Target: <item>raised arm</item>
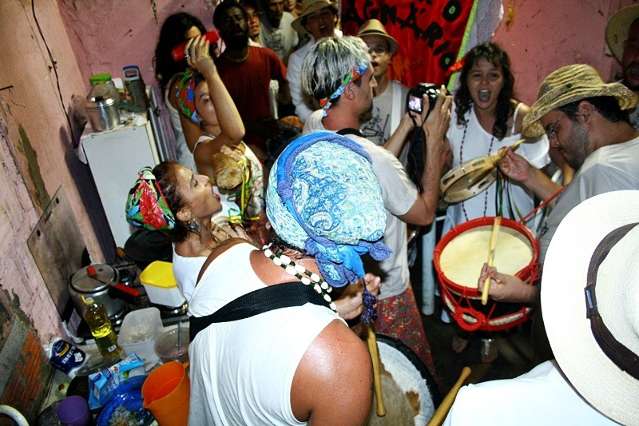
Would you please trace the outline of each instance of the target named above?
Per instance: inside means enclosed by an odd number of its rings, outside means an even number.
[[[538,198],[543,200],[548,198],[561,188],[561,185],[554,182],[540,170],[530,165],[526,159],[508,149],[506,156],[499,162],[499,167],[504,174],[510,178],[522,184],[535,193]]]
[[[240,143],[244,137],[245,129],[240,115],[232,99],[218,73],[215,65],[209,54],[209,42],[203,37],[198,37],[191,40],[187,46],[188,58],[188,64],[202,74],[206,81],[209,89],[209,95],[214,106],[221,133],[216,137],[215,144],[218,148],[224,145],[232,146]]]
[[[426,134],[425,167],[421,182],[423,190],[407,213],[401,217],[404,222],[422,226],[429,225],[434,220],[439,199],[439,182],[444,166],[447,162],[450,154],[449,145],[445,137],[450,120],[450,109],[452,97],[447,96],[446,89],[441,86],[437,102],[426,120],[424,129]],[[428,111],[428,98],[424,95],[424,110]]]

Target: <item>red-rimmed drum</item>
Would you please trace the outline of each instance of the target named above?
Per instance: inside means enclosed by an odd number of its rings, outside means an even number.
[[[468,331],[484,330],[489,331],[499,331],[511,328],[527,320],[530,313],[530,308],[521,304],[490,302],[484,307],[481,303],[481,294],[478,290],[477,285],[482,266],[487,260],[494,217],[481,217],[459,225],[444,235],[437,245],[434,252],[434,265],[439,278],[442,299],[461,328]],[[502,219],[500,231],[496,242],[494,265],[499,272],[516,276],[532,284],[537,279],[539,248],[538,243],[531,231],[523,225],[510,219]]]
[[[436,407],[441,401],[434,382],[427,369],[418,357],[406,346],[398,340],[377,333],[376,337],[381,363],[381,377],[383,400],[386,412],[386,416],[378,417],[375,412],[375,401],[373,401],[371,412],[367,425],[372,426],[425,425],[432,416]]]

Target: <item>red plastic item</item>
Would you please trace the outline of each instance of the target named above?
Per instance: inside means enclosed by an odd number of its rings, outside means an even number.
[[[174,48],[171,53],[172,57],[174,61],[178,62],[184,59],[185,55],[185,50],[188,40],[187,40]],[[217,42],[220,38],[218,32],[214,30],[211,30],[206,33],[204,37],[208,42],[212,44]]]
[[[97,272],[94,266],[93,265],[89,265],[86,270],[87,272],[87,276],[91,278],[96,278],[97,276]]]

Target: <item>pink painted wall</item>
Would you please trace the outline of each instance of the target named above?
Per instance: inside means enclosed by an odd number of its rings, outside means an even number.
[[[91,255],[96,262],[102,260],[102,254],[80,195],[68,166],[71,142],[63,107],[60,101],[47,50],[37,29],[29,0],[0,1],[0,50],[2,54],[2,65],[0,69],[0,86],[13,85],[12,89],[0,91],[0,199],[0,243],[2,247],[0,259],[0,288],[19,298],[20,309],[32,320],[41,340],[45,343],[52,336],[62,334],[60,320],[51,298],[26,244],[27,239],[42,212],[43,205],[34,194],[39,185],[35,175],[41,175],[40,188],[51,196],[62,185]],[[35,1],[38,20],[58,68],[62,98],[67,106],[73,93],[85,93],[86,87],[65,29],[57,4],[49,1]],[[20,146],[19,125],[23,128],[37,157],[29,157]]]
[[[504,18],[495,33],[494,39],[509,53],[516,79],[516,94],[519,99],[529,104],[534,102],[539,85],[545,76],[560,66],[575,63],[587,63],[597,68],[605,79],[612,79],[618,68],[615,60],[609,55],[604,38],[604,33],[607,19],[622,6],[634,3],[628,0],[578,0],[544,1],[504,0]]]
[[[212,28],[212,13],[217,0],[143,0],[139,1],[121,0],[57,0],[67,27],[72,46],[78,58],[82,76],[88,82],[89,75],[99,72],[110,72],[113,77],[121,77],[122,66],[136,63],[141,69],[146,84],[156,84],[153,69],[153,58],[155,47],[161,26],[166,17],[177,12],[186,12],[198,17],[207,28]],[[155,18],[152,3],[157,4],[157,23]]]

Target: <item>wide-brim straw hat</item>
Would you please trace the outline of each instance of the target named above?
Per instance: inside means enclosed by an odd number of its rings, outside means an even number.
[[[593,67],[583,64],[574,64],[562,67],[554,71],[547,76],[540,86],[537,99],[531,107],[530,111],[524,118],[522,126],[524,137],[541,137],[544,133],[544,129],[540,122],[541,118],[551,111],[567,104],[591,97],[608,96],[615,97],[622,111],[636,106],[638,97],[633,92],[621,83],[604,83],[599,74]]]
[[[302,23],[303,19],[308,16],[325,8],[331,8],[336,16],[338,13],[338,9],[336,5],[332,2],[328,0],[304,0],[301,9],[300,14],[297,18],[293,20],[291,24],[294,29],[299,33],[303,34],[307,32]]]
[[[612,337],[629,350],[629,362],[638,368],[639,342],[639,224],[639,190],[625,190],[605,193],[586,200],[569,212],[560,224],[549,246],[543,269],[541,292],[541,303],[544,325],[556,360],[565,376],[576,390],[589,404],[608,417],[624,425],[639,425],[639,380],[621,368],[611,359],[624,351],[618,349],[604,351],[596,338],[587,314],[587,305],[594,300],[603,322]],[[610,242],[611,232],[628,225],[629,229],[621,229],[620,240]],[[594,292],[586,292],[585,287],[594,283]],[[594,269],[603,255],[598,270]]]
[[[360,29],[357,35],[361,38],[368,36],[378,36],[383,38],[388,41],[391,55],[395,53],[397,49],[398,45],[396,39],[389,35],[386,30],[382,22],[376,19],[370,19],[363,24]]]
[[[639,4],[629,6],[625,7],[616,12],[608,21],[605,33],[606,41],[611,52],[616,59],[621,62],[624,48],[624,44],[628,37],[629,29],[633,22],[639,18]]]

